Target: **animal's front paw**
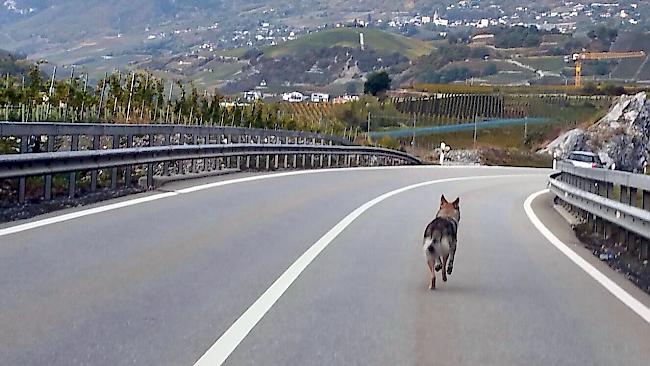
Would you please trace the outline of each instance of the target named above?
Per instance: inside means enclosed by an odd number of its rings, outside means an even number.
[[[448,266],[447,270],[447,274],[450,275],[452,274],[453,268],[452,266]]]
[[[441,264],[437,264],[434,269],[435,269],[436,272],[438,272],[442,269],[442,265]]]

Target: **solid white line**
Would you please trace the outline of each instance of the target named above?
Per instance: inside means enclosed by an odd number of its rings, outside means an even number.
[[[126,200],[119,202],[82,210],[56,216],[0,229],[0,237],[25,231],[82,217],[126,207],[184,194],[202,190],[226,185],[293,175],[311,174],[319,172],[325,172],[349,170],[373,170],[391,168],[408,168],[407,167],[365,167],[342,169],[329,169],[302,171],[296,171],[268,174],[234,179],[212,183],[194,186],[174,191],[143,197]]]
[[[450,167],[422,166],[396,166],[392,167],[365,167],[343,168],[333,168],[313,170],[292,171],[252,176],[193,186],[175,191],[127,200],[119,202],[73,212],[35,221],[8,227],[0,230],[0,237],[25,231],[82,217],[126,207],[170,197],[180,194],[185,194],[207,189],[234,184],[259,180],[290,176],[323,173],[329,172],[382,170],[405,169],[431,169],[448,168]],[[493,168],[495,167],[472,167],[465,168]]]
[[[230,355],[268,311],[315,258],[347,227],[367,210],[390,197],[414,189],[435,184],[469,180],[521,177],[525,176],[529,177],[533,175],[496,175],[492,176],[483,176],[448,178],[422,182],[397,189],[381,195],[357,208],[341,220],[307,250],[222,334],[219,338],[193,366],[214,366],[223,364]]]
[[[532,202],[539,196],[550,191],[546,189],[541,191],[534,193],[527,198],[524,203],[524,209],[528,217],[533,224],[547,240],[564,254],[596,281],[643,319],[650,324],[650,309],[627,292],[617,284],[606,276],[575,252],[552,233],[541,221],[534,212],[532,208]]]
[[[128,200],[119,202],[97,207],[69,213],[40,220],[17,225],[2,229],[0,229],[0,237],[48,225],[62,222],[74,219],[99,213],[153,201],[178,195],[176,192],[169,192],[143,197]]]
[[[183,194],[227,185],[278,177],[282,177],[298,175],[316,174],[328,172],[355,171],[389,170],[400,169],[429,169],[452,168],[456,169],[461,168],[468,168],[473,169],[477,168],[484,169],[502,169],[505,167],[473,166],[446,166],[442,167],[438,166],[392,166],[390,167],[363,167],[341,168],[332,168],[297,171],[292,171],[270,174],[245,177],[199,185],[177,190],[176,192]],[[512,168],[515,169],[536,169],[534,168]]]

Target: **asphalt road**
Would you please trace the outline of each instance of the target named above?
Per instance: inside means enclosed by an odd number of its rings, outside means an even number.
[[[349,213],[383,193],[415,183],[444,178],[501,175],[510,176],[433,184],[401,193],[376,204],[354,221],[306,268],[225,361],[230,365],[477,365],[647,365],[650,355],[650,326],[549,243],[528,220],[522,204],[530,194],[544,188],[547,171],[524,169],[460,168],[405,168],[401,169],[334,171],[272,178],[205,189],[0,236],[0,365],[193,365],[235,321],[298,257]],[[427,267],[421,249],[421,236],[428,221],[434,216],[441,192],[449,198],[461,197],[461,219],[458,251],[453,274],[447,284],[438,279],[438,290],[429,292]],[[533,207],[543,221],[564,241],[574,240],[565,224],[551,208],[549,196],[541,196]],[[593,258],[587,259],[648,306],[649,298]],[[207,180],[169,184],[164,190],[175,191]]]

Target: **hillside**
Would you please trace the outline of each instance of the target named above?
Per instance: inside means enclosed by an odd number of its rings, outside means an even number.
[[[648,67],[650,54],[650,33],[629,32],[620,35],[612,46],[612,51],[646,51],[647,56],[644,58],[636,58],[620,60],[617,66],[612,73],[612,77],[616,79],[646,81],[650,80],[650,68]]]
[[[21,59],[15,55],[4,50],[0,50],[0,76],[7,74],[19,74],[24,73],[28,70],[29,66],[29,62]]]
[[[340,28],[312,33],[301,38],[278,45],[263,49],[264,54],[269,57],[298,56],[317,49],[337,47],[352,48],[360,48],[360,34],[363,33],[364,37],[364,42],[367,50],[372,50],[380,54],[391,54],[396,52],[410,59],[413,59],[427,54],[431,51],[432,46],[426,42],[379,30],[374,29],[354,28]]]

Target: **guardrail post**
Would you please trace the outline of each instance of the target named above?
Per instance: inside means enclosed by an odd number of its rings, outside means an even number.
[[[74,198],[76,189],[76,172],[70,172],[69,175],[68,190],[68,194],[69,198]],[[79,135],[72,135],[71,138],[71,143],[70,150],[73,151],[78,151]]]
[[[162,175],[164,176],[168,176],[169,174],[169,165],[170,165],[169,161],[165,161],[164,163],[163,161],[162,171]],[[167,134],[163,136],[163,145],[168,146],[172,144],[172,136],[171,134]]]
[[[26,177],[19,178],[18,195],[18,204],[25,204],[26,192]],[[23,154],[28,152],[28,142],[29,136],[23,135],[25,136],[20,136],[20,153]]]
[[[637,196],[637,188],[633,187],[629,187],[629,196],[628,194],[629,201],[627,202],[630,206],[637,207],[638,207]]]
[[[92,170],[91,173],[91,186],[90,188],[91,192],[95,192],[97,189],[97,184],[98,170]],[[92,142],[92,146],[93,150],[98,150],[100,147],[100,142],[101,136],[99,135],[94,135],[93,138]]]
[[[328,154],[327,155],[327,166],[330,167],[332,166],[332,154],[330,153]]]
[[[650,211],[650,191],[645,190],[643,191],[642,202],[642,207],[645,211],[646,210]]]
[[[292,168],[296,169],[297,167],[297,153],[292,154],[293,156],[293,161]]]
[[[626,187],[622,185],[620,187],[620,193],[619,202],[624,203],[625,203],[630,199],[628,198],[627,197],[628,193],[627,192],[627,187]]]
[[[268,171],[270,168],[270,155],[267,154],[265,157],[265,169]]]
[[[117,187],[117,168],[111,168],[111,189],[115,190]],[[119,147],[120,141],[120,136],[118,135],[113,135],[112,138],[112,148],[114,149],[118,149]]]
[[[52,176],[53,175],[49,174],[44,176],[44,199],[47,200],[51,200],[52,198]],[[54,142],[55,136],[51,135],[47,135],[47,152],[52,152],[54,148]]]
[[[190,173],[195,173],[197,172],[196,161],[195,159],[191,159],[190,169]],[[192,134],[191,137],[191,144],[193,145],[197,145],[197,134]]]
[[[131,187],[131,183],[132,167],[128,164],[125,169],[125,184],[126,188],[127,188]],[[128,148],[132,147],[133,143],[133,136],[134,135],[131,134],[127,135],[127,148]]]

